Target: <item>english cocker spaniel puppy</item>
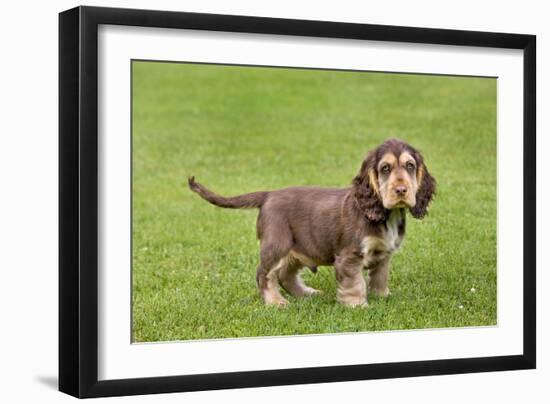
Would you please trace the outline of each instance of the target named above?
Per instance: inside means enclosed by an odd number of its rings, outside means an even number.
[[[258,288],[266,304],[284,305],[289,302],[280,294],[280,285],[291,295],[300,297],[314,294],[318,291],[306,285],[300,276],[300,270],[307,266],[315,273],[318,265],[334,265],[338,285],[337,299],[348,306],[367,306],[367,290],[387,297],[390,292],[388,286],[390,258],[400,245],[405,233],[406,209],[418,220],[425,216],[435,190],[436,182],[429,172],[420,153],[402,140],[389,139],[368,154],[349,188],[293,187],[270,191],[262,191],[231,197],[224,197],[214,193],[190,177],[188,182],[190,189],[212,204],[226,208],[260,208],[257,220],[257,236],[260,241],[260,261],[256,277]],[[366,281],[363,271],[368,273]]]

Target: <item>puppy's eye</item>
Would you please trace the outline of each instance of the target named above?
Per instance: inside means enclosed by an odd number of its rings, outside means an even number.
[[[390,168],[389,165],[386,164],[382,166],[380,170],[382,174],[388,174],[390,172]]]
[[[406,169],[410,172],[414,171],[415,170],[415,166],[412,162],[408,162],[406,165]]]

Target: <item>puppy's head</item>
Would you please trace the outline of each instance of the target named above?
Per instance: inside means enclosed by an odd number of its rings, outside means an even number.
[[[436,181],[429,173],[420,153],[411,146],[401,140],[389,139],[367,154],[359,172],[353,181],[356,201],[360,209],[364,211],[369,220],[378,222],[386,219],[387,211],[396,208],[408,208],[413,216],[417,218],[422,218],[426,215],[429,204],[435,191]]]

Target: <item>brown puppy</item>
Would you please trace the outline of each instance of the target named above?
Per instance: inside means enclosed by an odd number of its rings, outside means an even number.
[[[388,283],[390,258],[402,242],[405,231],[405,208],[416,218],[424,218],[435,190],[435,180],[429,173],[420,153],[403,141],[390,139],[368,154],[349,188],[294,187],[271,191],[261,191],[228,198],[217,195],[195,181],[193,176],[189,180],[189,188],[211,203],[224,208],[260,208],[257,223],[257,235],[260,242],[260,264],[257,270],[257,282],[261,295],[267,304],[285,305],[288,301],[280,294],[279,285],[293,296],[306,296],[319,292],[305,285],[298,271],[307,266],[315,272],[318,265],[334,265],[338,286],[337,297],[340,302],[352,306],[367,305],[367,290],[385,296],[389,294]],[[368,271],[368,282],[364,279],[363,270]]]

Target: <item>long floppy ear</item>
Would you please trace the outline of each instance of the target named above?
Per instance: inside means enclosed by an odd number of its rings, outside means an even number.
[[[417,174],[418,190],[416,196],[416,205],[410,209],[412,216],[418,219],[422,219],[427,214],[429,205],[436,191],[436,181],[430,174],[426,166],[423,162],[421,157],[416,160],[420,162]]]
[[[386,211],[382,203],[378,187],[378,181],[375,167],[376,153],[371,151],[364,161],[359,172],[353,180],[353,185],[355,200],[358,207],[370,221],[378,222],[386,220]]]

